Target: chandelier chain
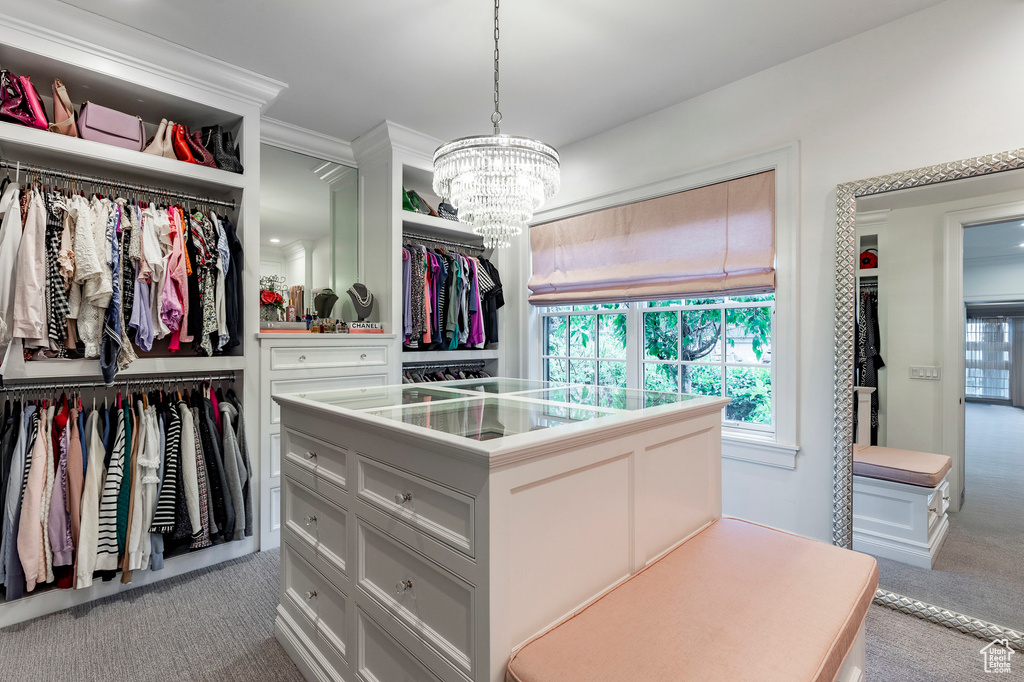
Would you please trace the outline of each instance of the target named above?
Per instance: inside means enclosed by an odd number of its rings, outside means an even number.
[[[500,0],[495,0],[494,17],[494,112],[491,118],[494,128],[494,134],[499,134],[500,130],[499,125],[502,117],[499,104],[499,39],[500,35],[499,24],[499,12]]]

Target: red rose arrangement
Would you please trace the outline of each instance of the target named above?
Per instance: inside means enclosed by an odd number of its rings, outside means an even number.
[[[261,290],[260,297],[261,305],[271,305],[278,306],[283,303],[283,296],[280,294],[271,290]]]

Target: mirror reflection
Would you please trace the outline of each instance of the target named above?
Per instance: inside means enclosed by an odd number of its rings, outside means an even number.
[[[1024,513],[1024,171],[1006,173],[872,196],[857,201],[857,347],[854,470],[854,548],[878,558],[881,588],[977,618],[1020,630],[1024,624],[1024,546],[1021,523]]]
[[[307,327],[302,318],[307,314],[323,319],[356,320],[352,301],[344,293],[357,278],[357,169],[264,144],[261,149],[260,221],[261,225],[260,264],[261,292],[274,292],[278,297],[261,294],[261,328]]]

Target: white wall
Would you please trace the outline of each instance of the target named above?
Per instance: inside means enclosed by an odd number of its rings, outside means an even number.
[[[332,243],[332,238],[330,234],[321,239],[317,240],[313,247],[311,256],[312,260],[312,289],[314,291],[331,286],[332,266],[332,257],[331,253]]]
[[[558,206],[678,175],[685,171],[749,155],[799,139],[801,151],[800,248],[800,302],[799,441],[802,448],[795,471],[724,460],[724,511],[826,541],[831,537],[832,477],[832,405],[835,187],[838,183],[1023,146],[1024,134],[1019,112],[1024,106],[1024,90],[1018,87],[1024,56],[1019,47],[1019,32],[1024,23],[1024,3],[1007,0],[952,0],[559,150],[562,160],[562,189],[551,205]]]
[[[884,286],[880,287],[879,298],[884,298],[888,316],[884,323],[882,354],[886,366],[882,383],[886,394],[886,446],[931,452],[943,452],[943,419],[942,404],[945,381],[954,379],[961,368],[943,367],[945,324],[944,268],[945,252],[945,217],[946,213],[1023,201],[1024,191],[1018,190],[917,207],[892,210],[888,215],[885,248],[880,254],[880,266],[884,271]],[[941,381],[910,379],[910,365],[938,366],[942,368]],[[964,264],[964,297],[968,296],[968,278],[976,288],[982,277],[992,285],[991,278]],[[1024,260],[1018,260],[1014,281],[1024,285]]]
[[[1024,299],[1024,254],[1018,256],[965,260],[964,265],[964,299],[970,301]]]

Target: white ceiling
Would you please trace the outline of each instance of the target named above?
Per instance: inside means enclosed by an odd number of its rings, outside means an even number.
[[[267,116],[350,141],[385,118],[442,139],[488,132],[492,101],[492,6],[480,0],[184,0],[64,0],[70,4],[290,84]],[[593,135],[930,6],[941,0],[859,0],[855,2],[812,0],[560,0],[519,0],[503,5],[501,12],[501,69],[503,132],[539,138],[558,146]]]
[[[1016,256],[1024,257],[1024,220],[1019,219],[1000,223],[970,227],[964,230],[963,256],[965,260],[985,259],[997,257]]]

